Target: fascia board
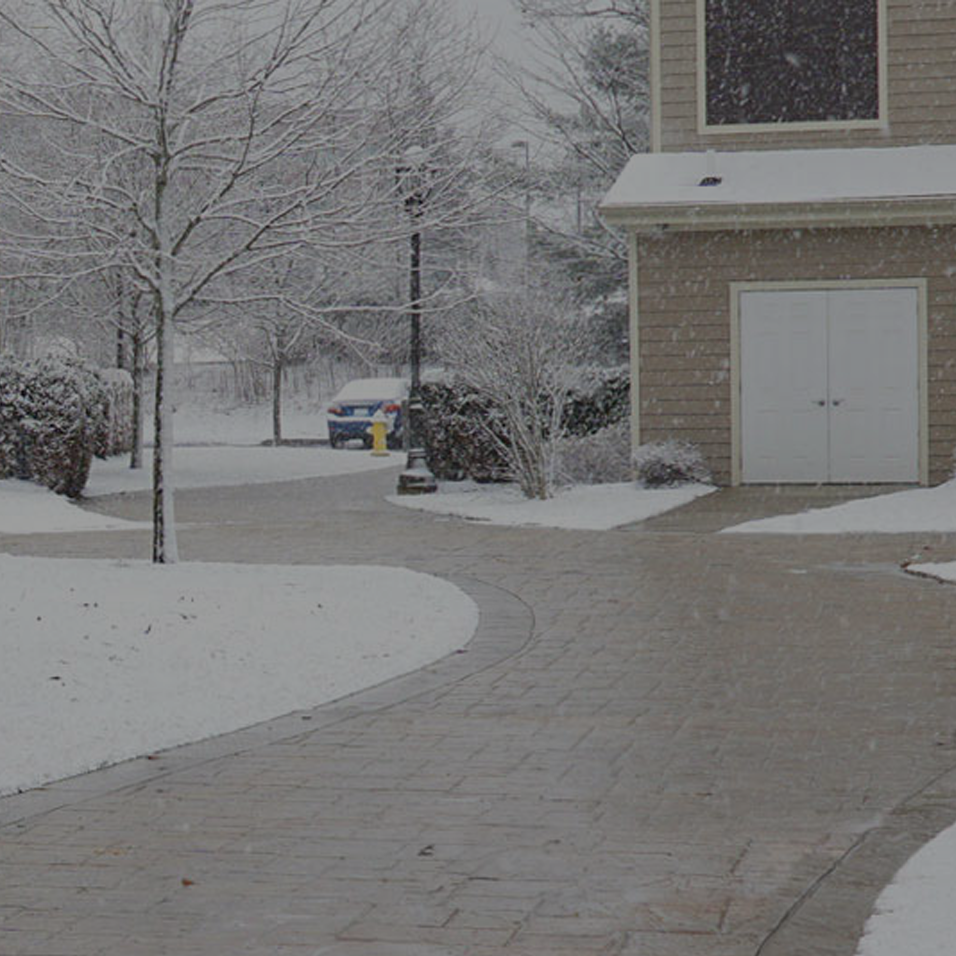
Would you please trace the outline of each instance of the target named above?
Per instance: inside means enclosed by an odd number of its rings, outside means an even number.
[[[696,205],[657,204],[638,207],[609,205],[599,207],[603,218],[610,224],[640,231],[653,231],[664,227],[677,231],[702,231],[791,228],[845,228],[849,227],[930,226],[956,223],[956,195],[914,199],[787,204]]]

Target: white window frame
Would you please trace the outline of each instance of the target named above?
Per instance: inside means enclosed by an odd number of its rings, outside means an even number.
[[[697,16],[697,110],[698,134],[704,136],[761,134],[774,133],[785,135],[790,133],[856,130],[879,130],[888,128],[888,51],[887,28],[887,0],[877,0],[878,115],[876,119],[856,120],[807,121],[743,124],[707,124],[706,18],[706,0],[696,0]]]
[[[898,279],[772,281],[730,282],[729,287],[730,305],[731,391],[731,484],[736,487],[743,483],[742,415],[741,294],[749,292],[801,291],[834,291],[872,289],[913,289],[917,292],[918,352],[919,461],[918,465],[919,485],[929,485],[929,411],[928,388],[929,373],[928,352],[928,282],[926,278],[915,277]]]

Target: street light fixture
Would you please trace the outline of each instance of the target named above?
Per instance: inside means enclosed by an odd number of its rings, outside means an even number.
[[[407,405],[406,427],[408,438],[407,466],[398,479],[397,493],[401,495],[424,494],[437,492],[437,483],[427,466],[422,429],[423,404],[421,397],[421,322],[422,302],[421,279],[421,218],[430,190],[426,151],[418,146],[407,149],[402,162],[396,169],[398,188],[412,226],[410,237],[409,307],[411,384]]]

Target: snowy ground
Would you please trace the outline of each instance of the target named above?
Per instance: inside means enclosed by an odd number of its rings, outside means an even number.
[[[327,447],[191,446],[174,448],[173,463],[175,487],[182,488],[217,487],[353,474],[357,472],[398,466],[404,463],[404,457],[396,452],[381,458],[362,448],[331,449]],[[143,469],[131,470],[125,456],[94,462],[90,478],[84,493],[86,497],[116,493],[146,490],[151,486],[152,449],[146,448]]]
[[[723,533],[823,534],[862,533],[956,532],[956,479],[932,488],[919,488],[852,501],[826,508],[817,509],[794,515],[786,515],[752,521],[726,529]]]
[[[259,444],[272,438],[271,408],[267,403],[229,407],[217,407],[211,397],[201,403],[196,396],[191,396],[189,401],[182,402],[176,411],[174,423],[176,444]],[[282,431],[284,439],[303,439],[322,440],[328,437],[325,411],[320,409],[303,407],[290,399],[282,414]],[[147,416],[144,433],[148,443],[153,441],[152,420]]]
[[[397,568],[276,567],[187,564],[158,568],[140,563],[22,558],[0,555],[0,724],[0,793],[8,793],[155,750],[233,730],[298,709],[310,707],[416,669],[465,645],[475,631],[478,609],[461,591],[438,579]],[[175,468],[178,487],[216,486],[344,474],[400,464],[400,457],[375,458],[363,450],[260,447],[262,419],[248,410],[235,415],[187,414],[181,440],[239,440],[247,447],[176,447]],[[144,526],[92,513],[30,482],[0,480],[0,534],[121,530]],[[150,468],[130,472],[125,457],[94,464],[89,495],[148,488]],[[375,601],[365,599],[373,585]]]
[[[244,566],[187,563],[159,568],[144,563],[26,558],[0,555],[0,724],[0,793],[7,793],[163,748],[220,734],[333,699],[418,668],[467,644],[477,625],[477,608],[458,588],[432,577],[397,568]]]
[[[394,496],[387,498],[392,503],[429,512],[504,525],[530,525],[587,530],[605,530],[642,520],[687,503],[700,496],[714,491],[714,487],[702,485],[686,485],[678,488],[644,489],[633,483],[610,484],[575,487],[561,491],[554,498],[544,501],[527,500],[514,486],[479,486],[469,482],[446,482],[440,484],[438,494],[423,496]]]

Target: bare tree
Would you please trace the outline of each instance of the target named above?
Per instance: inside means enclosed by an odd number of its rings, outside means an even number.
[[[587,331],[574,306],[557,291],[558,285],[542,277],[520,293],[484,299],[462,320],[446,330],[441,340],[441,352],[450,370],[494,411],[494,416],[478,423],[488,439],[501,453],[526,497],[544,499],[553,495],[557,446],[564,435],[565,406],[574,380],[574,367],[587,351]]]
[[[301,247],[360,245],[380,195],[373,186],[383,167],[393,164],[394,146],[366,109],[372,82],[386,70],[375,22],[387,5],[379,0],[97,0],[0,0],[0,24],[19,55],[12,68],[0,70],[0,110],[30,134],[0,153],[6,202],[17,214],[3,232],[4,243],[32,261],[31,274],[63,288],[106,270],[125,270],[146,298],[156,338],[156,443],[153,474],[153,561],[160,563],[178,560],[170,466],[173,443],[170,369],[174,324],[207,309],[242,306],[242,296],[233,294],[237,278]]]

